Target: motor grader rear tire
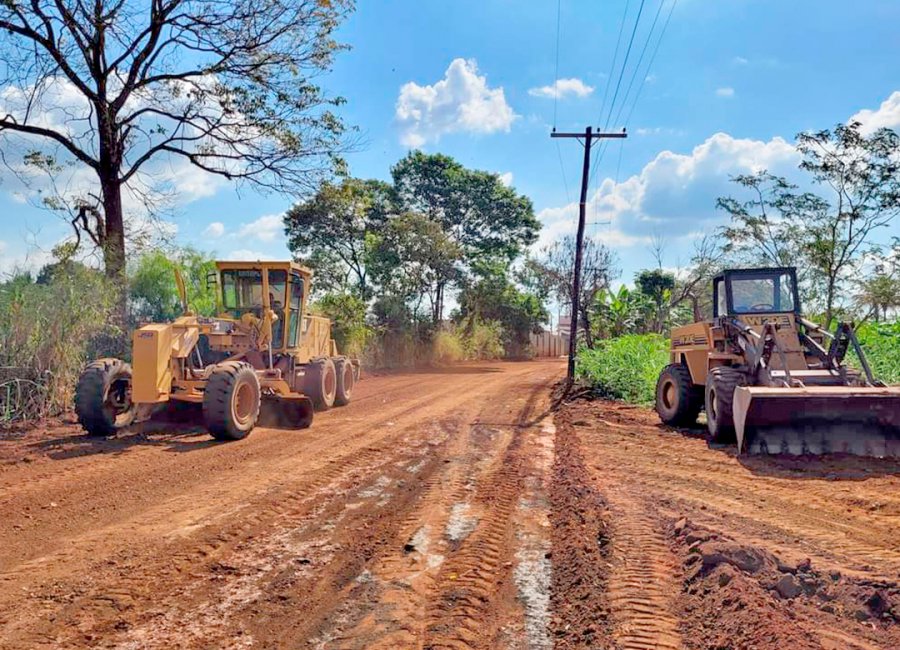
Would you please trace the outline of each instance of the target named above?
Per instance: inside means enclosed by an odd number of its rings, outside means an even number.
[[[239,361],[231,361],[218,364],[213,370],[208,380],[203,399],[203,414],[207,429],[216,440],[239,440],[245,438],[255,426],[259,416],[261,404],[261,391],[258,377],[250,364]]]
[[[337,383],[334,404],[338,406],[345,406],[350,402],[356,379],[354,369],[349,359],[341,357],[336,357],[334,361]]]
[[[310,398],[316,411],[322,411],[330,409],[335,403],[337,391],[337,375],[334,362],[329,358],[318,358],[310,361],[305,370],[303,385],[305,394]]]
[[[710,441],[722,443],[736,442],[733,412],[733,403],[735,388],[743,383],[744,375],[739,371],[725,366],[713,368],[708,374],[705,395],[705,407]]]
[[[703,397],[697,386],[693,383],[689,370],[681,364],[670,364],[664,368],[660,374],[656,388],[656,410],[663,422],[668,425],[675,426],[690,426],[696,424],[697,418],[703,405]]]
[[[75,392],[75,410],[80,424],[90,436],[108,436],[133,422],[136,412],[135,406],[131,400],[132,371],[130,365],[118,359],[104,358],[93,362],[85,367],[78,380]]]

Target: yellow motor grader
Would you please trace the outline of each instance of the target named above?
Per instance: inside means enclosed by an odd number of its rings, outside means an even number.
[[[889,387],[874,377],[851,324],[841,322],[833,334],[802,317],[794,267],[727,270],[713,280],[713,320],[676,328],[671,333],[670,364],[661,372],[656,388],[656,410],[665,424],[690,427],[704,408],[711,440],[737,443],[738,453],[795,455],[841,453],[881,457],[900,455],[900,387]],[[844,360],[851,348],[862,371],[849,367]]]
[[[139,419],[149,417],[155,408],[168,402],[201,403],[205,424],[212,436],[223,441],[245,438],[257,423],[285,428],[310,427],[314,411],[347,404],[360,374],[359,360],[339,355],[328,318],[308,314],[307,295],[313,272],[293,262],[217,262],[215,277],[218,315],[212,318],[200,317],[189,312],[183,278],[175,272],[184,314],[170,323],[147,324],[133,332],[132,366],[118,359],[101,359],[88,365],[80,376],[75,392],[75,407],[79,422],[90,435],[107,436]]]

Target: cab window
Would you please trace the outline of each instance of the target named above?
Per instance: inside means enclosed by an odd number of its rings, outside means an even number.
[[[289,310],[290,308],[289,331],[288,338],[290,347],[297,347],[300,329],[299,329],[304,288],[304,281],[301,275],[297,273],[291,273]]]
[[[274,311],[277,316],[277,320],[273,324],[273,334],[272,347],[276,349],[284,347],[285,317],[286,313],[285,309],[287,281],[287,272],[284,270],[270,270],[268,274],[269,294],[269,303],[270,309]]]
[[[767,274],[734,276],[731,280],[731,286],[733,309],[735,313],[742,314],[760,312],[781,312],[794,311],[794,289],[791,275],[787,273],[775,274]]]
[[[262,307],[262,274],[260,270],[226,270],[221,273],[222,280],[223,302],[224,309],[234,312],[237,317],[242,313],[252,309],[258,309]]]

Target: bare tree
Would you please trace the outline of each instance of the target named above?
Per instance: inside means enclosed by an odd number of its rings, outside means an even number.
[[[341,49],[331,34],[352,6],[349,0],[0,0],[0,138],[7,163],[20,171],[29,165],[51,171],[72,164],[95,180],[68,205],[76,236],[86,235],[102,252],[106,273],[114,279],[124,275],[126,222],[123,206],[123,189],[140,192],[176,161],[228,179],[244,181],[266,190],[285,191],[312,188],[338,164],[345,128],[331,110],[343,100],[329,96],[314,83],[317,76],[330,68],[335,53]],[[9,160],[13,150],[22,154],[22,165]]]
[[[609,289],[613,280],[619,275],[618,263],[616,254],[603,244],[595,239],[585,239],[582,257],[582,268],[578,319],[581,324],[586,346],[593,348],[594,337],[591,325],[591,312],[595,299],[601,291]],[[540,259],[530,261],[535,270],[543,275],[552,292],[561,303],[568,306],[573,304],[573,278],[576,241],[574,236],[568,235],[556,241],[542,250]]]

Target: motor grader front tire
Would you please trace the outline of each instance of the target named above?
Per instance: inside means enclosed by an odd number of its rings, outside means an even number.
[[[733,368],[723,366],[711,369],[707,378],[705,394],[705,404],[709,437],[712,442],[727,443],[736,441],[733,410],[733,404],[735,388],[744,383],[744,376],[741,372]]]
[[[118,430],[131,424],[135,418],[136,408],[131,398],[132,371],[130,365],[118,359],[104,358],[93,362],[86,366],[79,378],[75,392],[75,410],[79,422],[89,436],[110,436]]]
[[[692,380],[689,370],[681,364],[670,364],[663,369],[659,376],[656,388],[655,408],[663,423],[672,426],[681,426],[686,427],[696,424],[697,418],[703,405],[702,394]]]
[[[323,411],[332,408],[336,401],[338,383],[335,363],[329,358],[319,358],[311,360],[305,369],[303,384],[304,393],[310,398],[316,411]]]
[[[239,440],[245,438],[255,426],[259,416],[261,404],[261,391],[258,377],[250,364],[239,361],[230,361],[218,364],[211,373],[204,392],[203,405],[203,415],[206,426],[211,435],[218,440]]]
[[[344,406],[349,404],[356,381],[356,374],[353,366],[349,359],[339,357],[334,359],[337,383],[334,404],[338,406]]]

